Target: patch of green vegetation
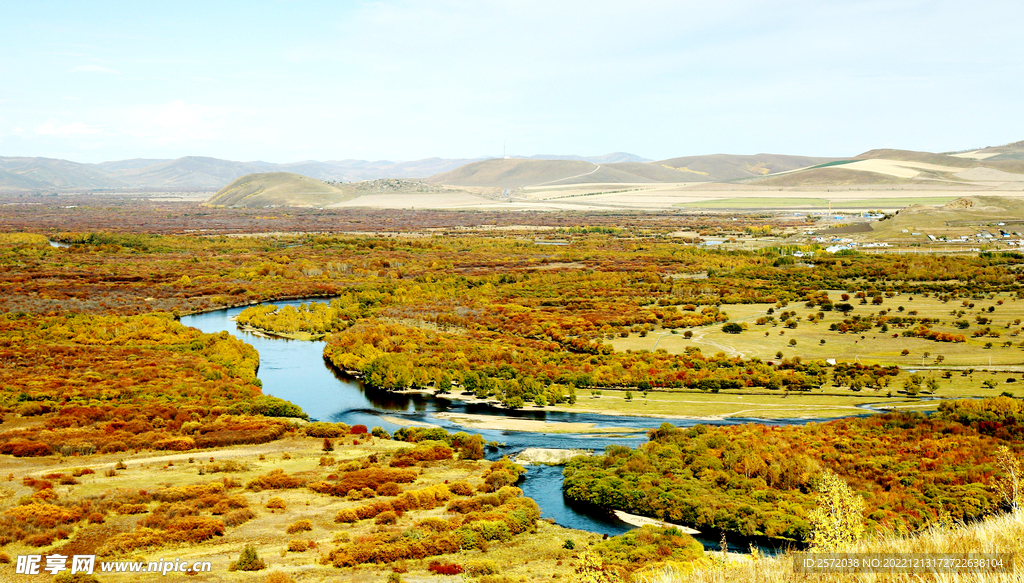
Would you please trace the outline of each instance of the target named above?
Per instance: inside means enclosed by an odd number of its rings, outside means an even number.
[[[831,209],[861,209],[900,208],[912,205],[940,205],[945,204],[957,198],[953,196],[919,197],[888,197],[880,196],[876,198],[841,200],[816,197],[739,197],[718,199],[696,202],[677,203],[675,207],[743,209],[760,208],[795,208],[828,209],[831,202]]]
[[[843,165],[851,163],[858,161],[858,160],[851,159],[849,160],[839,160],[828,162],[821,164],[813,166],[809,169],[823,168],[833,166]]]

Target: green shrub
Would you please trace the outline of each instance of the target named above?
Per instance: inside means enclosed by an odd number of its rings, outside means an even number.
[[[251,545],[246,545],[241,553],[238,560],[229,564],[229,570],[250,571],[258,571],[266,568],[265,562],[259,558],[255,546]]]

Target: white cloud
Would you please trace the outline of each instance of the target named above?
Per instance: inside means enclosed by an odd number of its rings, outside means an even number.
[[[181,100],[177,100],[167,103],[142,105],[131,108],[126,112],[120,125],[121,132],[134,137],[154,140],[158,142],[203,142],[223,137],[228,118],[234,118],[238,112],[233,108],[213,106],[191,103]]]
[[[102,133],[100,128],[79,122],[67,124],[62,124],[58,121],[50,120],[34,129],[35,134],[40,135],[65,137],[77,135],[85,135]]]
[[[119,75],[119,71],[98,65],[92,64],[82,65],[73,68],[69,72],[94,73],[112,74]]]

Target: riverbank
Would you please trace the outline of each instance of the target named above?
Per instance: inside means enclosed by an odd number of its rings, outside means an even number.
[[[326,335],[322,334],[316,335],[304,332],[284,333],[274,332],[264,329],[247,325],[236,324],[238,329],[259,336],[267,338],[274,338],[305,341],[316,341],[323,340]]]
[[[821,421],[873,414],[887,410],[927,410],[937,407],[938,403],[897,395],[886,398],[880,395],[851,394],[819,389],[813,391],[788,393],[755,388],[714,393],[691,390],[641,390],[627,387],[607,388],[590,387],[577,390],[577,402],[571,405],[564,403],[541,406],[527,404],[516,411],[545,413],[586,414],[617,417],[624,416],[648,419],[662,419],[668,422],[691,421],[714,423],[744,421],[783,423]],[[477,398],[473,393],[460,392],[456,385],[455,392],[438,393],[426,387],[392,392],[397,395],[420,395],[460,402],[465,405],[483,405],[501,412],[507,410],[497,398]],[[311,341],[322,341],[325,335],[314,335],[303,332],[280,333],[235,323],[238,329],[258,337]],[[329,363],[336,373],[358,380],[362,377],[354,371],[341,371]],[[282,304],[308,301],[313,298],[301,298],[270,300],[263,304],[276,301]],[[563,429],[549,427],[543,431],[556,432]],[[530,430],[510,427],[506,430]],[[576,428],[564,428],[572,432]]]
[[[674,524],[651,518],[627,513],[620,510],[613,510],[612,512],[615,517],[626,523],[639,528],[644,526],[651,525],[661,528],[675,528],[687,534],[693,535],[700,534],[700,531],[685,526]]]
[[[518,454],[513,460],[518,464],[564,465],[572,458],[583,455],[592,455],[593,451],[581,449],[564,449],[542,448],[527,448]]]
[[[397,395],[420,395],[457,402],[466,405],[479,405],[501,410],[544,413],[587,414],[611,417],[634,417],[640,419],[662,419],[668,422],[675,420],[717,423],[741,420],[773,422],[822,422],[840,418],[866,415],[879,412],[869,407],[880,405],[893,408],[897,406],[893,401],[886,402],[878,401],[877,397],[843,407],[824,405],[803,405],[799,403],[761,403],[762,400],[792,399],[796,401],[804,399],[811,400],[830,396],[812,394],[791,396],[754,393],[739,394],[723,393],[712,394],[687,391],[651,391],[643,400],[626,398],[626,394],[635,391],[628,389],[594,389],[602,395],[588,398],[591,405],[599,400],[604,407],[587,406],[588,401],[578,401],[576,405],[532,405],[513,410],[507,409],[497,398],[480,398],[470,393],[438,393],[428,388],[389,391]],[[697,409],[716,408],[735,409],[726,413],[714,415],[700,414],[687,415],[670,412],[654,412],[641,409],[646,403],[665,403],[669,409],[693,407]],[[353,376],[341,370],[337,372]]]
[[[641,433],[647,430],[642,428],[614,427],[599,427],[596,423],[586,422],[549,422],[533,419],[528,419],[513,417],[496,417],[492,415],[485,415],[465,413],[437,412],[432,417],[473,429],[485,428],[494,430],[551,433],[587,434],[619,434]]]
[[[583,448],[602,451],[609,445],[637,446],[646,440],[643,431],[660,426],[663,419],[680,426],[717,422],[665,417],[654,419],[625,415],[615,416],[612,411],[591,414],[581,410],[580,403],[561,412],[548,408],[531,407],[515,410],[504,409],[495,401],[487,402],[462,394],[447,395],[441,400],[429,390],[391,392],[372,388],[324,360],[322,344],[314,342],[292,342],[239,330],[232,317],[241,311],[240,307],[181,318],[183,323],[209,333],[229,332],[238,336],[258,350],[261,361],[259,375],[265,393],[294,402],[319,420],[371,427],[381,425],[389,431],[412,425],[438,425],[451,432],[466,431],[500,444],[497,450],[488,452],[488,458],[510,455],[532,448],[569,450]],[[519,484],[525,493],[540,504],[543,516],[567,527],[612,536],[628,531],[631,526],[616,519],[605,510],[569,503],[562,493],[562,467],[534,464],[528,466],[528,476]],[[461,426],[445,418],[454,415],[468,421],[471,425]],[[717,539],[703,542],[707,548],[716,548]],[[731,550],[746,550],[743,546],[731,544]]]

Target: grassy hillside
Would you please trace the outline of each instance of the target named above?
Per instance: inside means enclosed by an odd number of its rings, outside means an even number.
[[[168,159],[156,159],[134,158],[123,160],[111,161],[94,164],[94,166],[104,171],[113,173],[119,171],[134,170],[173,161]]]
[[[237,179],[219,191],[206,202],[211,206],[243,207],[256,208],[271,205],[286,205],[303,206],[312,205],[321,206],[346,200],[353,196],[343,187],[330,184],[314,179],[290,173],[268,173],[250,174]]]
[[[1006,151],[1011,157],[1004,159],[999,159],[995,157],[979,160],[942,154],[893,149],[876,149],[861,154],[855,157],[862,160],[873,159],[900,160],[955,167],[967,169],[979,167],[996,169],[1012,173],[1024,173],[1024,160],[1011,158],[1014,154],[1012,148]]]
[[[548,183],[591,173],[599,169],[598,165],[582,161],[555,160],[501,159],[492,159],[471,163],[451,171],[429,177],[428,182],[464,186],[481,186],[510,188]]]
[[[985,148],[977,151],[977,154],[988,155],[992,155],[983,159],[992,161],[1009,160],[1024,160],[1024,141],[1017,142],[1001,146]]]
[[[682,172],[657,163],[647,163],[627,162],[623,163],[608,164],[605,167],[611,168],[645,178],[652,181],[672,183],[687,182],[691,182],[695,181],[694,175],[691,173]]]
[[[853,185],[940,184],[958,184],[978,188],[989,188],[995,183],[1011,183],[1024,181],[1024,160],[1003,159],[999,160],[995,154],[978,151],[953,155],[890,149],[876,149],[861,154],[852,159],[825,164],[750,181],[760,186],[811,187]],[[1013,148],[1002,147],[997,151],[1012,154]]]
[[[688,181],[713,181],[730,180],[762,176],[773,173],[782,172],[824,163],[835,160],[831,158],[762,154],[745,156],[722,154],[683,157],[664,160],[654,163],[681,171],[689,176]]]
[[[228,161],[205,157],[185,157],[149,166],[123,171],[116,173],[122,180],[136,186],[157,185],[165,187],[216,188],[247,174],[264,171],[259,166],[247,163]]]
[[[0,157],[0,190],[63,189],[115,188],[124,186],[124,183],[110,177],[104,172],[89,165],[57,159],[34,157]]]
[[[652,572],[641,580],[647,583],[707,583],[730,582],[743,583],[813,581],[843,582],[848,581],[871,581],[877,583],[893,581],[968,581],[986,583],[1020,581],[1020,566],[1016,567],[1017,571],[1000,575],[967,570],[961,574],[935,574],[922,571],[915,575],[883,574],[806,574],[794,572],[793,554],[787,553],[775,557],[725,563],[720,561],[712,568],[686,572],[671,569]],[[904,537],[890,535],[862,541],[846,552],[887,554],[906,553],[1011,553],[1019,557],[1024,548],[1024,514],[1019,513],[1003,515],[970,525],[939,525],[918,536]]]
[[[874,223],[872,236],[879,238],[907,237],[911,233],[918,232],[927,235],[944,236],[954,236],[974,234],[981,228],[994,232],[996,229],[984,227],[990,223],[1020,221],[1024,216],[1024,200],[1006,197],[976,196],[957,199],[945,205],[938,207],[915,205],[905,208],[890,219]],[[1020,230],[1020,225],[1005,227],[1012,230]],[[902,233],[905,229],[910,233]]]
[[[635,162],[595,163],[579,160],[501,159],[493,159],[472,163],[446,173],[436,175],[428,179],[432,183],[465,186],[496,187],[507,188],[546,185],[595,184],[627,184],[663,182],[668,183],[691,182],[701,179],[699,175],[681,171],[656,163]]]
[[[915,182],[911,179],[901,178],[873,172],[867,172],[845,169],[841,166],[814,168],[806,170],[769,177],[753,183],[760,186],[828,186],[882,184],[909,184]]]

